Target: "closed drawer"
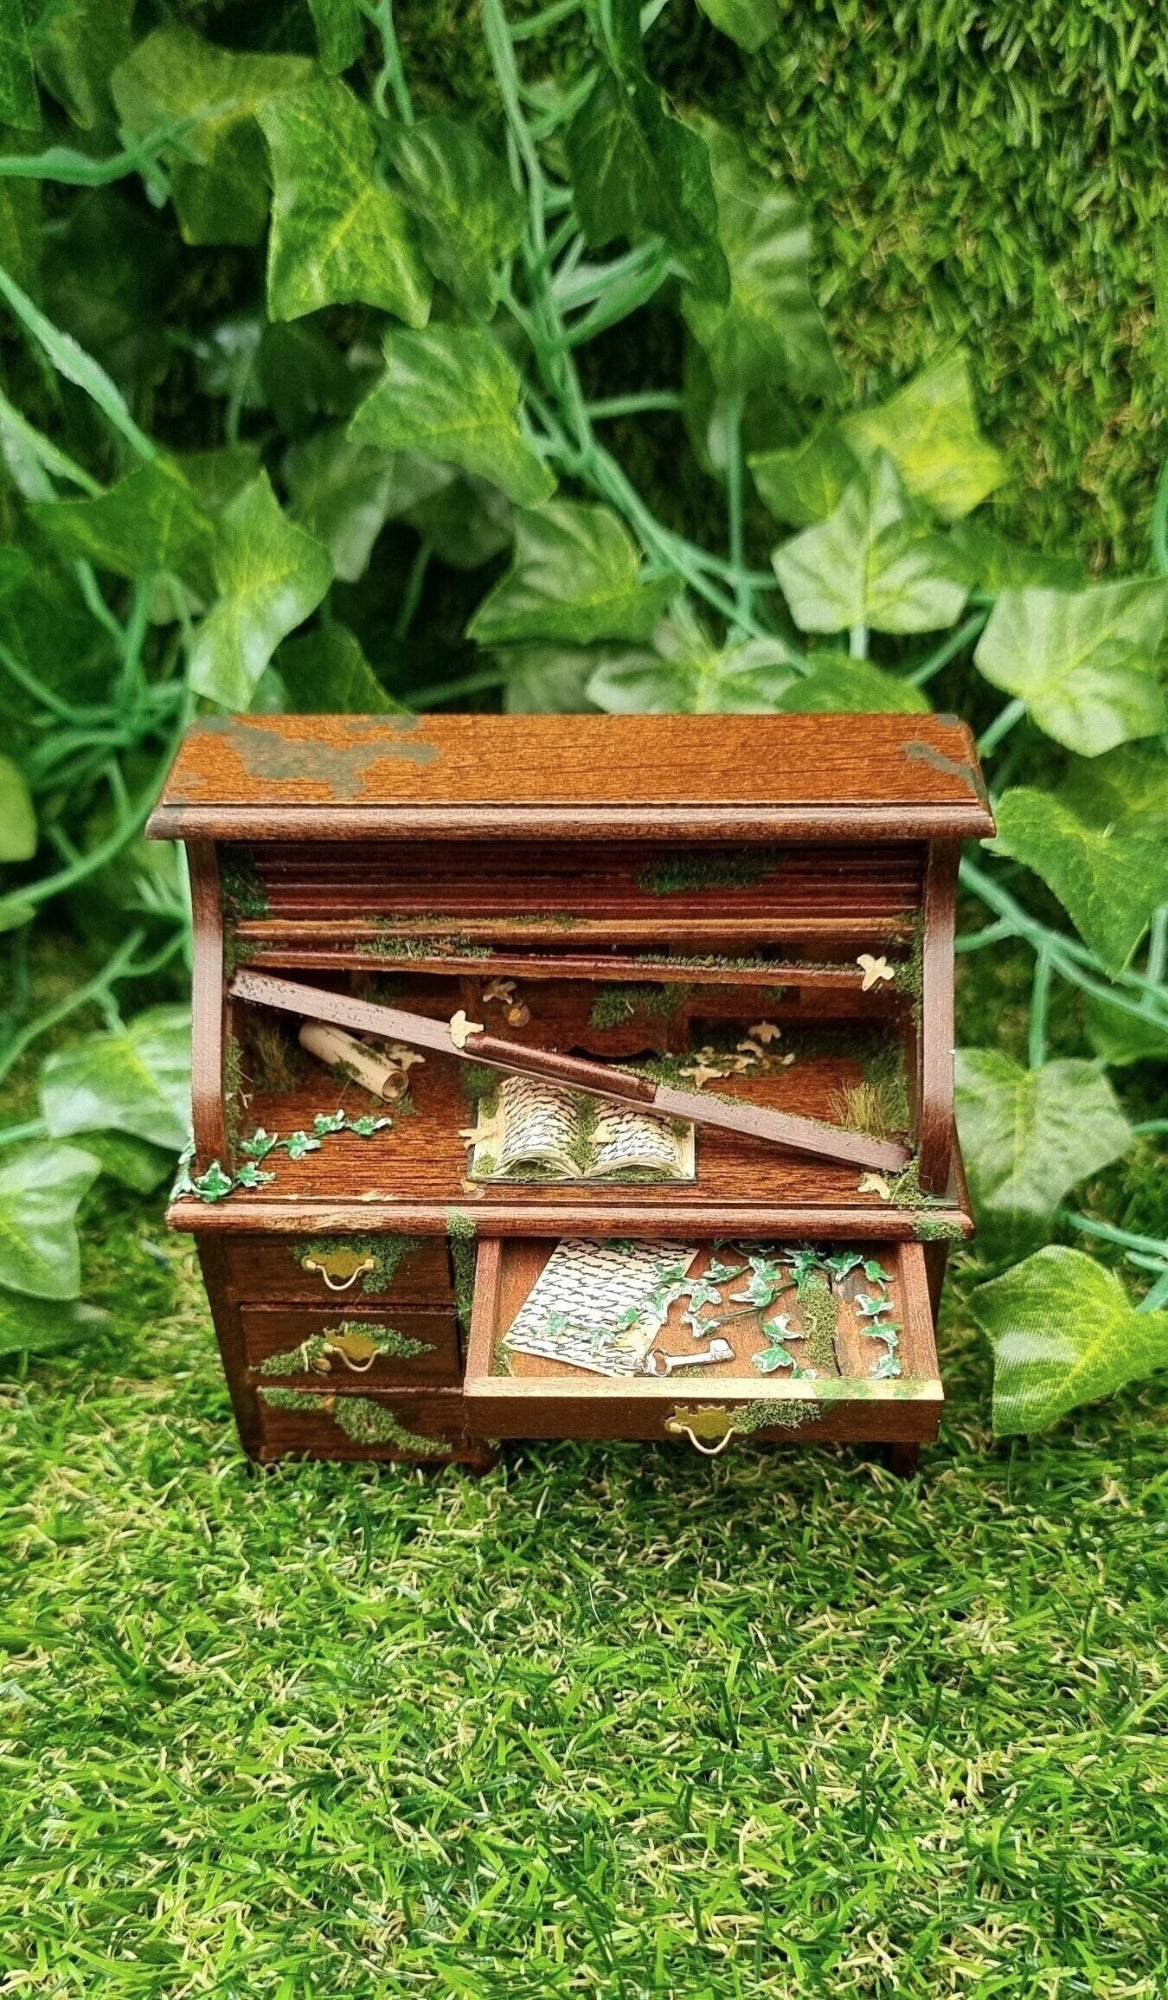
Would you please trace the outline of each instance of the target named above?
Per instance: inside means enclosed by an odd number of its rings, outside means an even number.
[[[454,1298],[447,1244],[444,1236],[414,1237],[385,1234],[305,1238],[270,1235],[233,1238],[225,1244],[230,1285],[239,1300],[327,1302],[340,1299],[347,1306],[365,1301],[445,1304]]]
[[[454,1312],[411,1308],[349,1310],[244,1306],[241,1313],[246,1360],[258,1377],[313,1386],[399,1387],[428,1383],[454,1387],[460,1383],[461,1367]]]
[[[713,1456],[742,1437],[911,1443],[935,1439],[943,1399],[921,1246],[915,1243],[797,1244],[702,1244],[684,1270],[685,1290],[666,1305],[668,1283],[638,1321],[656,1326],[637,1372],[606,1375],[543,1352],[515,1350],[506,1339],[557,1246],[529,1239],[483,1239],[479,1246],[474,1310],[464,1384],[471,1435],[499,1438],[675,1439]],[[562,1351],[565,1326],[577,1352],[596,1358],[598,1326],[606,1313],[605,1274],[579,1263],[555,1297],[524,1314],[526,1343]],[[722,1360],[677,1368],[671,1364],[709,1354],[717,1339]]]
[[[259,1458],[264,1462],[290,1455],[330,1459],[402,1459],[434,1463],[476,1454],[466,1435],[464,1401],[459,1391],[435,1389],[391,1396],[379,1391],[345,1392],[338,1388],[300,1389],[266,1383],[259,1386],[260,1426]]]

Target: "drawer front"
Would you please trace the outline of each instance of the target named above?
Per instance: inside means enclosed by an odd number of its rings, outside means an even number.
[[[289,1454],[328,1459],[405,1459],[423,1463],[439,1463],[463,1456],[475,1456],[476,1449],[466,1435],[464,1399],[459,1391],[438,1389],[410,1394],[344,1393],[326,1388],[299,1390],[280,1384],[262,1384],[258,1390],[261,1419],[259,1457],[266,1462]]]
[[[454,1312],[412,1308],[350,1310],[252,1305],[241,1308],[246,1361],[257,1377],[312,1387],[395,1387],[429,1383],[453,1387],[461,1381],[461,1364]]]
[[[238,1300],[290,1300],[361,1308],[367,1304],[394,1302],[441,1305],[452,1301],[453,1291],[445,1236],[414,1237],[374,1234],[367,1237],[345,1236],[301,1238],[271,1234],[234,1239],[225,1244],[229,1281]]]
[[[480,1239],[474,1313],[466,1365],[465,1389],[471,1434],[501,1438],[576,1438],[678,1441],[710,1457],[749,1437],[903,1443],[932,1441],[937,1435],[942,1398],[923,1256],[918,1243],[791,1245],[722,1243],[700,1246],[685,1274],[687,1290],[660,1309],[636,1372],[606,1374],[553,1357],[548,1350],[566,1337],[593,1360],[608,1278],[574,1270],[558,1287],[552,1320],[528,1309],[521,1348],[509,1348],[505,1338],[547,1266],[554,1245],[516,1239]],[[717,1362],[683,1365],[713,1351],[716,1340],[722,1351]],[[592,1317],[573,1306],[588,1296]]]

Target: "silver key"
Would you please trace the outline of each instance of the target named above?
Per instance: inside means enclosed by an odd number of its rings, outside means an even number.
[[[679,1369],[720,1363],[734,1359],[734,1349],[727,1340],[715,1337],[708,1348],[692,1354],[670,1355],[659,1349],[654,1350],[648,1357],[644,1365],[644,1373],[657,1376],[668,1376]]]

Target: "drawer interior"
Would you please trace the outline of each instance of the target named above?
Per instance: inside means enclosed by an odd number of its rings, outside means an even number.
[[[622,1246],[498,1238],[481,1241],[465,1389],[472,1433],[503,1437],[683,1437],[707,1450],[733,1432],[775,1434],[793,1428],[813,1436],[915,1442],[936,1436],[942,1397],[922,1249],[917,1243],[686,1242],[679,1257],[664,1244]],[[631,1332],[613,1337],[608,1324],[627,1296],[623,1260],[653,1252],[672,1262],[647,1305],[636,1309]],[[674,1366],[712,1352],[727,1358]]]

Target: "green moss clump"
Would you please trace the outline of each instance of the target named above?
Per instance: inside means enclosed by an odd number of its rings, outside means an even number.
[[[964,1240],[964,1231],[961,1219],[952,1213],[927,1215],[922,1216],[916,1228],[915,1235],[920,1242],[940,1241],[959,1242]]]
[[[777,873],[782,863],[782,856],[769,849],[745,849],[728,853],[706,850],[682,851],[668,855],[636,876],[637,886],[656,896],[667,896],[712,888],[741,889],[757,887],[769,876]]]
[[[821,1406],[815,1402],[792,1399],[788,1400],[766,1400],[743,1406],[734,1413],[733,1429],[744,1436],[765,1428],[781,1428],[793,1431],[818,1420],[823,1413]]]
[[[623,1026],[639,1014],[657,1018],[674,1016],[680,1009],[693,988],[675,983],[641,985],[635,982],[602,986],[598,990],[589,1017],[589,1026],[596,1030],[606,1030]]]
[[[806,1337],[801,1346],[800,1361],[805,1353],[807,1361],[818,1370],[824,1372],[834,1371],[837,1365],[835,1338],[837,1327],[837,1304],[833,1293],[823,1278],[813,1274],[804,1283],[798,1294],[801,1310],[803,1331]]]
[[[303,1267],[306,1259],[324,1260],[343,1241],[344,1247],[358,1254],[359,1259],[372,1259],[372,1269],[362,1273],[358,1295],[374,1294],[388,1290],[399,1266],[405,1257],[421,1249],[423,1238],[415,1235],[378,1235],[374,1237],[319,1238],[294,1242],[291,1253],[295,1261]]]
[[[228,847],[223,852],[220,868],[220,889],[224,908],[233,923],[244,920],[263,920],[270,916],[270,902],[267,891],[256,870],[251,850],[245,847]]]
[[[469,1332],[473,1309],[476,1268],[476,1226],[474,1218],[464,1211],[450,1210],[447,1214],[447,1232],[453,1265],[456,1312],[460,1328],[465,1337]]]

